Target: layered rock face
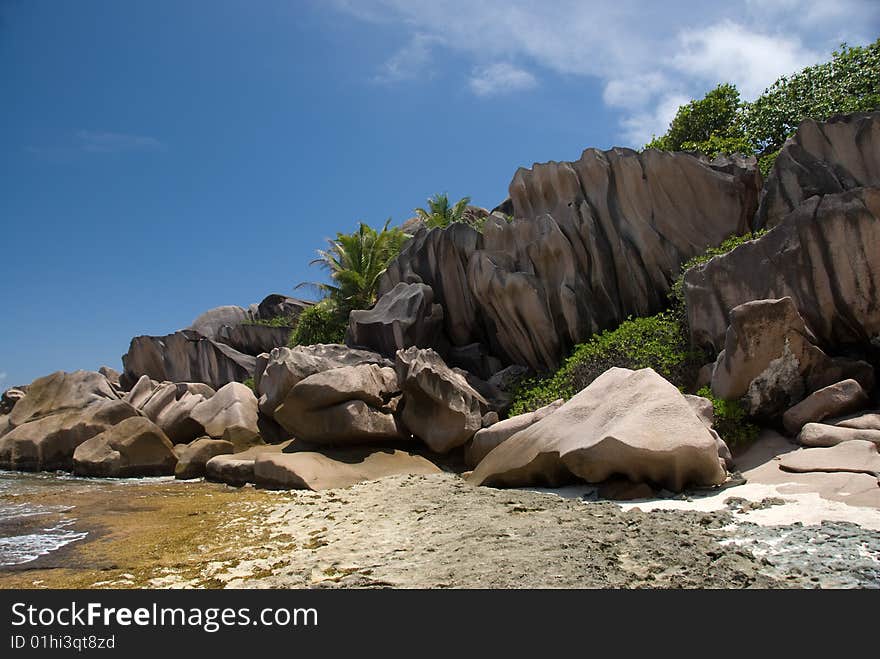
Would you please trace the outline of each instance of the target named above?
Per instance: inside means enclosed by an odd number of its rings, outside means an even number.
[[[132,339],[128,352],[122,358],[124,370],[121,381],[124,387],[131,388],[143,374],[157,381],[185,382],[202,382],[216,389],[232,381],[242,381],[254,375],[256,356],[287,343],[293,327],[279,327],[251,324],[255,321],[268,320],[282,316],[293,320],[312,303],[274,294],[266,297],[262,302],[247,309],[236,306],[223,306],[204,312],[193,323],[191,327],[165,336],[140,336]]]
[[[755,300],[789,297],[822,347],[856,345],[864,346],[880,333],[880,248],[880,189],[863,188],[847,192],[809,198],[768,233],[688,271],[684,279],[684,291],[691,334],[695,344],[715,353],[723,347],[731,310],[739,305]]]
[[[809,119],[800,124],[794,136],[787,141],[779,153],[767,181],[755,219],[755,228],[773,227],[811,196],[839,193],[861,187],[880,187],[880,112],[836,116],[822,123]]]
[[[477,344],[484,353],[498,357],[503,364],[522,364],[536,370],[553,369],[572,346],[600,330],[617,325],[629,315],[649,315],[665,307],[668,288],[682,263],[732,234],[746,231],[757,206],[760,179],[753,160],[721,159],[712,162],[689,155],[619,149],[604,152],[590,149],[577,162],[540,164],[517,172],[509,188],[515,221],[508,222],[496,214],[487,218],[482,235],[462,223],[442,230],[420,231],[388,268],[379,290],[388,295],[400,282],[429,285],[435,302],[443,307],[443,332],[433,347],[456,366],[454,349]]]

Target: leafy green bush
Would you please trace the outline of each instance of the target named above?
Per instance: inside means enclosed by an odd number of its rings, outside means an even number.
[[[568,399],[588,385],[608,369],[615,366],[633,369],[652,368],[675,385],[684,388],[692,386],[699,369],[706,360],[701,352],[692,350],[685,332],[679,321],[669,314],[661,313],[652,317],[628,319],[617,328],[593,336],[585,343],[578,346],[559,370],[549,376],[527,379],[520,383],[515,393],[510,415],[532,411],[559,398]]]
[[[250,377],[243,381],[243,384],[251,389],[251,390],[255,390],[255,381],[253,377]]]
[[[331,298],[327,298],[313,306],[303,310],[298,319],[297,325],[288,342],[288,346],[324,344],[331,343],[343,343],[348,324],[348,314],[341,311]]]
[[[708,386],[700,389],[696,394],[712,401],[715,418],[713,427],[730,448],[747,444],[752,442],[758,437],[759,427],[747,421],[747,413],[738,401],[728,401],[717,398],[712,394],[711,390]]]
[[[759,157],[759,169],[766,176],[769,172],[776,155],[787,138],[791,136],[801,121],[807,118],[825,120],[837,114],[870,111],[880,108],[880,39],[865,47],[849,47],[842,43],[840,51],[834,51],[830,61],[806,68],[790,77],[782,77],[751,103],[741,102],[737,88],[730,84],[719,85],[702,99],[680,106],[666,133],[648,143],[645,148],[656,148],[666,150],[696,150],[713,157],[718,154],[738,152]]]
[[[273,327],[295,327],[297,323],[297,315],[290,315],[288,316],[279,316],[268,319],[256,319],[242,323],[246,325],[255,325]]]

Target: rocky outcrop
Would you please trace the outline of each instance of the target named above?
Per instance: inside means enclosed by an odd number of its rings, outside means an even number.
[[[270,320],[278,318],[284,318],[295,320],[306,309],[314,305],[315,303],[278,294],[271,294],[267,296],[258,304],[256,314],[257,318],[261,320]]]
[[[155,387],[151,393],[144,398],[143,394],[146,388],[145,377],[140,379],[130,394],[130,399],[146,416],[160,427],[173,443],[188,443],[205,433],[204,427],[191,416],[196,406],[213,396],[215,391],[203,383],[163,383]]]
[[[184,330],[165,336],[141,336],[133,338],[128,352],[122,358],[124,370],[123,385],[133,385],[143,374],[156,381],[187,382],[202,382],[216,389],[230,382],[236,381],[240,382],[252,376],[255,369],[255,357],[240,352],[229,346],[205,337],[194,330]]]
[[[360,443],[374,443],[403,438],[393,414],[399,394],[397,378],[394,369],[373,364],[362,364],[354,366],[345,366],[314,374],[302,379],[291,388],[281,405],[275,410],[274,417],[282,426],[300,440],[323,445],[346,445]]]
[[[880,242],[880,190],[864,188],[843,193],[809,198],[766,234],[687,272],[683,280],[688,320],[694,343],[715,353],[723,347],[731,310],[744,303],[762,299],[790,297],[820,346],[827,350],[851,345],[864,346],[880,333],[880,251],[876,247]]]
[[[37,379],[30,385],[25,396],[18,401],[9,415],[10,424],[14,427],[60,412],[70,410],[81,410],[95,403],[118,400],[119,395],[103,375],[96,372],[79,370],[71,373],[59,371]]]
[[[178,460],[174,471],[176,479],[191,479],[205,476],[207,462],[216,456],[234,454],[234,447],[231,442],[204,437],[195,440],[187,445],[178,455]]]
[[[801,445],[809,447],[831,447],[842,443],[856,440],[863,441],[868,441],[880,446],[880,430],[851,428],[831,425],[822,423],[807,423],[801,430],[797,438]]]
[[[125,420],[79,445],[74,453],[73,473],[83,476],[110,477],[134,477],[172,475],[177,461],[177,457],[168,438],[158,427],[145,417],[133,417]]]
[[[271,326],[255,324],[244,324],[233,326],[223,326],[217,331],[215,340],[234,349],[239,352],[249,355],[258,355],[262,353],[271,351],[274,347],[286,346],[293,331],[294,326]]]
[[[873,384],[873,369],[866,363],[843,359],[833,360],[813,344],[813,338],[790,297],[778,299],[757,300],[740,305],[730,311],[730,324],[726,332],[724,348],[718,355],[711,379],[712,392],[718,397],[728,400],[741,399],[749,415],[769,417],[780,414],[803,399],[807,395],[838,380],[840,375],[858,377],[869,389]]]
[[[786,411],[783,416],[783,423],[786,430],[793,435],[798,433],[805,424],[812,422],[820,422],[830,417],[838,416],[864,408],[869,402],[868,398],[860,384],[854,380],[848,379],[815,391],[799,403]]]
[[[838,193],[861,187],[880,187],[880,112],[836,116],[824,122],[807,119],[801,122],[795,134],[784,144],[777,157],[764,189],[755,219],[755,228],[773,227],[805,200],[812,196]]]
[[[443,321],[443,308],[438,304],[433,304],[434,292],[428,285],[401,282],[381,297],[371,310],[351,311],[349,318],[349,326],[346,343],[352,346],[367,346],[387,357],[394,357],[398,349],[414,346],[421,347],[437,346]]]
[[[211,398],[201,402],[193,408],[190,417],[204,428],[206,434],[213,438],[229,441],[239,450],[261,441],[258,423],[258,403],[253,391],[245,385],[237,382],[232,382],[220,388]]]
[[[445,453],[467,442],[482,426],[482,415],[488,408],[488,403],[468,382],[463,374],[448,367],[434,350],[414,348],[398,351],[396,358],[397,379],[404,396],[401,419],[405,427],[437,453]]]
[[[880,454],[877,443],[861,440],[851,440],[826,448],[813,448],[803,449],[783,455],[780,460],[779,467],[785,471],[798,472],[846,472],[865,473],[880,477]]]
[[[715,438],[677,388],[649,369],[634,371],[613,367],[553,413],[503,442],[484,458],[468,478],[472,484],[513,487],[539,485],[559,486],[577,478],[594,483],[622,475],[632,482],[651,482],[679,492],[687,485],[719,485],[727,476],[719,458]]]
[[[257,457],[264,454],[291,452],[297,450],[295,441],[288,441],[280,444],[270,445],[258,445],[237,453],[216,456],[208,460],[205,466],[205,476],[207,480],[225,483],[234,486],[241,486],[247,483],[254,483],[254,464]]]
[[[26,394],[27,387],[12,387],[3,392],[0,396],[0,415],[8,415],[12,410],[18,401],[22,399]]]
[[[520,431],[525,429],[549,415],[563,405],[563,399],[559,399],[532,412],[514,416],[477,431],[473,438],[467,444],[464,457],[466,466],[470,469],[475,468],[484,457],[493,449]]]
[[[379,289],[385,295],[401,282],[428,285],[434,293],[433,302],[443,306],[443,335],[433,347],[452,364],[457,364],[445,344],[454,348],[477,344],[484,353],[499,358],[503,364],[522,364],[538,371],[556,367],[570,348],[599,330],[616,326],[629,315],[649,315],[665,308],[670,283],[683,262],[732,234],[746,231],[757,205],[760,179],[753,160],[721,159],[711,162],[691,155],[619,149],[604,152],[590,149],[577,162],[536,164],[531,170],[519,169],[510,186],[513,223],[494,215],[487,217],[482,235],[464,224],[417,233],[388,268]]]
[[[255,483],[261,487],[279,489],[299,489],[322,490],[348,487],[357,483],[399,474],[435,474],[441,471],[437,466],[420,456],[397,450],[365,450],[359,451],[350,450],[342,452],[307,452],[262,454],[256,458],[254,465]]]
[[[261,357],[261,362],[266,364],[255,377],[255,387],[259,400],[259,408],[266,415],[273,416],[275,411],[284,400],[293,386],[308,376],[335,368],[365,364],[376,364],[390,367],[392,363],[376,353],[364,350],[359,350],[336,344],[320,344],[311,346],[283,347],[272,350],[265,358]]]

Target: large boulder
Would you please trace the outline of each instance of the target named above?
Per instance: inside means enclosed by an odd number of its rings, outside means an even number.
[[[257,486],[276,489],[302,489],[319,490],[345,488],[360,482],[401,474],[435,474],[441,471],[438,467],[423,457],[397,450],[367,450],[357,451],[350,450],[342,452],[328,452],[264,453],[257,457],[254,464],[254,475]]]
[[[22,399],[26,394],[27,387],[12,387],[3,392],[0,396],[0,415],[8,415],[12,410],[18,401]]]
[[[726,479],[726,473],[719,458],[715,438],[678,389],[650,369],[635,371],[613,367],[553,413],[503,442],[484,458],[467,479],[475,485],[504,486],[515,487],[537,485],[559,486],[576,478],[596,483],[621,474],[633,482],[651,482],[679,492],[687,485],[718,485]]]
[[[252,323],[232,326],[224,326],[218,329],[215,336],[215,340],[234,349],[239,352],[249,355],[255,355],[271,351],[274,347],[286,346],[295,326],[271,326]]]
[[[188,329],[192,330],[205,337],[211,339],[216,338],[221,328],[240,325],[244,323],[253,321],[253,313],[249,310],[235,305],[225,305],[208,310],[199,315]]]
[[[482,415],[488,408],[488,403],[468,382],[463,374],[448,367],[434,350],[414,348],[398,351],[395,365],[399,385],[404,395],[401,419],[407,429],[437,453],[445,453],[466,443],[482,427]]]
[[[297,439],[323,445],[346,445],[354,443],[372,443],[403,438],[393,414],[394,397],[399,393],[397,378],[394,369],[373,364],[361,364],[354,366],[344,366],[308,376],[293,386],[282,403],[275,411],[274,418]]]
[[[242,381],[252,376],[255,369],[255,357],[241,352],[223,343],[211,339],[193,330],[182,330],[166,336],[141,336],[133,338],[128,351],[122,358],[124,368],[123,385],[133,385],[144,374],[157,381],[187,382],[198,382],[207,384],[216,389],[232,381]]]
[[[520,431],[529,427],[555,411],[564,404],[564,399],[559,399],[534,411],[514,416],[491,425],[478,431],[466,446],[464,457],[466,466],[470,469],[475,468],[484,457],[496,447]]]
[[[873,371],[868,364],[846,360],[833,360],[813,343],[813,338],[790,297],[778,299],[757,300],[740,305],[731,310],[724,346],[716,361],[711,380],[712,392],[721,399],[731,400],[741,399],[747,412],[754,416],[775,416],[795,404],[812,392],[835,381],[843,372],[861,377],[867,386],[873,385]]]
[[[259,445],[231,454],[218,455],[209,459],[205,465],[205,478],[210,481],[220,482],[235,486],[241,486],[247,483],[254,483],[254,461],[261,455],[297,451],[296,441],[287,441],[282,443],[273,445]]]
[[[805,424],[798,435],[797,440],[801,445],[808,447],[831,447],[848,441],[868,441],[880,446],[880,430],[872,429],[850,428],[816,422]]]
[[[798,433],[805,424],[812,422],[820,422],[830,417],[838,416],[864,408],[869,402],[868,397],[859,383],[852,379],[848,379],[815,391],[799,403],[786,411],[783,416],[783,423],[786,430],[793,435]]]
[[[73,458],[76,448],[84,442],[129,418],[138,417],[138,411],[127,402],[120,400],[99,400],[81,408],[65,408],[15,427],[0,438],[0,468],[30,471],[70,470],[73,466]]]
[[[279,294],[270,294],[263,299],[257,306],[257,318],[266,321],[281,318],[288,319],[292,321],[297,319],[300,314],[306,309],[314,305],[313,302],[303,300]]]
[[[713,161],[687,154],[674,154],[650,150],[640,153],[628,149],[588,150],[575,162],[550,162],[517,171],[510,186],[512,222],[493,214],[487,218],[481,234],[461,222],[443,229],[420,230],[389,266],[380,283],[380,293],[387,294],[400,282],[425,284],[433,290],[435,303],[444,307],[443,334],[436,347],[442,355],[444,343],[456,348],[477,343],[504,364],[522,364],[538,371],[556,368],[572,347],[600,330],[617,326],[630,315],[648,315],[666,308],[669,285],[684,262],[732,234],[746,232],[756,208],[761,181],[753,159],[730,158]]]
[[[800,123],[796,132],[782,147],[766,182],[755,219],[756,228],[773,227],[805,200],[812,196],[837,193],[860,187],[880,187],[880,112],[835,116],[824,122],[806,119]]]
[[[207,462],[216,456],[234,454],[234,445],[230,442],[206,437],[202,437],[188,444],[178,455],[178,460],[174,471],[176,479],[186,479],[199,478],[205,476]]]
[[[863,188],[844,193],[813,197],[805,201],[768,233],[687,271],[683,285],[689,326],[694,344],[715,353],[723,348],[731,311],[742,304],[756,300],[790,297],[820,346],[827,351],[843,346],[865,346],[880,333],[880,308],[876,291],[880,289],[880,226],[880,190]]]
[[[80,370],[71,373],[59,371],[37,379],[30,385],[25,396],[18,401],[10,413],[9,417],[10,424],[15,427],[61,411],[83,409],[94,403],[118,400],[120,396],[104,375],[96,372]]]
[[[411,284],[400,282],[381,297],[373,309],[351,311],[349,318],[349,325],[346,341],[349,345],[370,348],[388,357],[394,357],[398,349],[414,346],[421,347],[435,347],[443,322],[443,307],[433,302],[434,297],[433,290],[425,284]]]
[[[359,350],[336,344],[319,344],[310,346],[298,346],[294,348],[281,347],[273,349],[268,355],[259,357],[260,365],[266,364],[255,377],[255,387],[259,400],[260,411],[269,416],[273,416],[278,406],[283,402],[291,388],[301,380],[311,375],[342,366],[355,366],[361,364],[377,364],[381,366],[389,366],[393,364],[377,353],[365,350]]]
[[[258,403],[253,391],[243,383],[231,382],[218,390],[210,399],[202,401],[191,410],[190,417],[204,428],[205,432],[212,438],[225,440],[231,442],[239,449],[261,441],[258,420]]]
[[[204,427],[192,417],[193,410],[208,398],[203,393],[193,393],[186,388],[185,383],[162,383],[144,403],[141,409],[143,413],[161,428],[173,443],[188,443],[205,433]]]
[[[845,472],[866,473],[880,477],[880,454],[877,443],[861,440],[852,440],[843,442],[832,447],[822,448],[809,448],[791,452],[781,456],[779,467],[785,471],[798,472]]]
[[[155,424],[145,417],[133,417],[125,420],[79,445],[74,453],[74,473],[83,476],[112,477],[135,477],[172,475],[178,459],[168,438]]]

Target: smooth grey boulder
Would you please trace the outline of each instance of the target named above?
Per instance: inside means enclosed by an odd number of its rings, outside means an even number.
[[[204,312],[196,318],[188,329],[192,330],[209,339],[215,339],[220,329],[226,326],[234,326],[253,321],[253,314],[248,310],[238,306],[230,305],[224,305]]]
[[[294,330],[294,326],[270,326],[254,324],[243,324],[234,326],[223,326],[218,329],[215,336],[215,340],[232,348],[239,352],[249,355],[256,355],[270,351],[274,348],[287,345],[291,334]]]
[[[419,231],[390,265],[380,283],[380,292],[385,295],[401,282],[426,284],[434,291],[434,302],[444,307],[444,335],[435,348],[443,354],[446,342],[452,348],[478,344],[504,364],[522,364],[540,372],[557,367],[571,348],[602,329],[615,327],[628,317],[654,314],[666,307],[670,283],[684,262],[732,235],[749,230],[761,185],[754,159],[731,158],[712,161],[688,154],[614,149],[605,152],[589,149],[575,162],[550,162],[517,171],[510,186],[512,222],[492,214],[486,220],[481,234],[461,222],[446,228]]]
[[[847,378],[853,376],[863,379],[868,387],[873,386],[873,372],[868,364],[849,360],[833,360],[814,344],[812,335],[790,297],[778,299],[755,300],[735,307],[731,312],[723,349],[719,354],[712,374],[711,387],[715,396],[727,400],[741,400],[747,412],[753,416],[771,417],[780,414],[814,391],[835,382],[842,373]]]
[[[147,418],[138,416],[126,419],[100,434],[89,439],[78,446],[73,456],[73,470],[76,475],[103,477],[136,477],[173,475],[178,458],[169,439],[158,427]]]
[[[650,482],[678,492],[688,485],[712,486],[722,483],[727,475],[719,456],[715,438],[678,389],[651,369],[632,370],[613,367],[554,412],[504,441],[485,457],[467,479],[472,484],[502,487],[521,487],[537,485],[558,486],[579,479],[593,483],[602,482],[613,476],[623,476],[633,483]]]
[[[484,457],[492,450],[518,432],[528,427],[552,413],[564,404],[563,399],[559,399],[532,412],[515,416],[493,424],[478,431],[466,446],[464,457],[466,466],[470,469],[475,468]]]
[[[74,409],[82,409],[94,403],[115,400],[121,398],[104,375],[96,372],[79,370],[74,372],[59,371],[37,379],[29,385],[26,395],[18,401],[9,414],[9,422],[14,427],[62,411]]]
[[[298,439],[320,445],[345,445],[361,443],[373,443],[404,439],[389,404],[400,393],[394,369],[373,364],[361,364],[354,366],[344,366],[308,376],[293,386],[274,414],[275,419]]]
[[[842,427],[821,423],[806,423],[798,435],[797,440],[801,445],[809,447],[828,447],[835,446],[841,443],[854,440],[869,441],[880,446],[880,430]]]
[[[178,453],[178,460],[174,471],[176,479],[191,479],[205,476],[207,462],[212,458],[219,455],[234,454],[234,447],[232,443],[224,440],[219,440],[207,437],[203,437],[193,441]]]
[[[14,427],[0,437],[0,468],[27,471],[71,470],[73,466],[73,458],[76,448],[85,441],[105,431],[126,419],[139,416],[138,411],[124,400],[96,400],[82,408],[65,408]]]
[[[313,302],[303,300],[279,294],[270,294],[263,299],[258,305],[257,310],[257,317],[262,320],[271,320],[277,318],[286,318],[294,320],[306,309],[314,305]]]
[[[790,297],[820,346],[827,351],[842,346],[865,346],[880,333],[880,308],[875,291],[880,290],[880,225],[880,190],[864,188],[843,193],[813,197],[806,200],[769,232],[699,266],[689,269],[684,278],[683,287],[691,336],[695,345],[715,354],[723,348],[731,311],[742,304],[756,300]]]
[[[365,350],[360,350],[337,344],[320,344],[310,346],[284,347],[273,349],[266,358],[260,357],[261,364],[265,362],[265,366],[255,379],[255,388],[259,401],[259,409],[268,416],[274,416],[275,411],[284,400],[291,388],[301,380],[311,375],[342,366],[355,366],[361,364],[377,364],[381,366],[392,366],[391,362],[377,353]]]
[[[124,368],[123,385],[134,384],[144,374],[157,381],[186,382],[197,382],[204,383],[216,389],[234,381],[242,382],[254,374],[256,357],[242,353],[227,345],[210,339],[192,330],[184,330],[165,336],[141,336],[133,338],[128,351],[122,358]]]
[[[807,119],[800,123],[796,132],[782,147],[766,182],[755,218],[755,228],[773,227],[805,200],[812,196],[837,193],[861,187],[880,187],[880,111],[835,116],[823,122]]]
[[[345,343],[351,346],[373,350],[387,357],[394,357],[398,349],[414,346],[421,347],[435,347],[443,324],[443,308],[433,302],[434,296],[432,289],[424,284],[411,284],[400,282],[381,297],[371,310],[353,310],[349,316],[349,325]]]
[[[796,405],[787,410],[783,416],[783,425],[788,433],[794,435],[798,433],[805,424],[812,422],[820,422],[830,417],[838,416],[864,408],[869,402],[868,397],[859,383],[852,379],[848,379],[823,388],[814,392]]]
[[[482,426],[482,415],[488,408],[488,403],[468,382],[464,375],[448,367],[434,350],[414,348],[397,351],[395,367],[399,386],[403,393],[403,408],[401,419],[406,429],[438,453],[445,453],[458,446],[465,444]]]
[[[204,428],[207,435],[213,438],[229,441],[239,450],[255,443],[261,443],[258,421],[258,403],[253,391],[243,383],[232,382],[220,388],[210,399],[201,402],[193,408],[190,417]]]

